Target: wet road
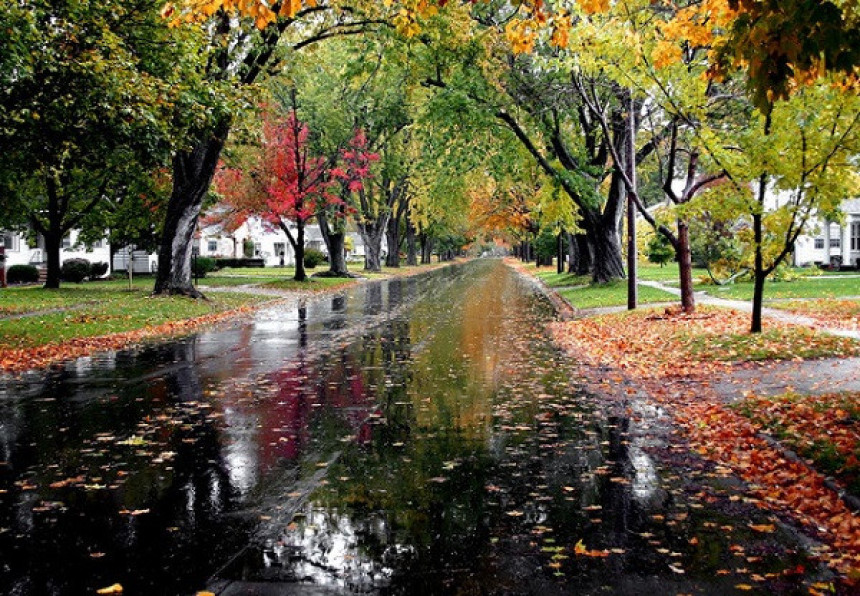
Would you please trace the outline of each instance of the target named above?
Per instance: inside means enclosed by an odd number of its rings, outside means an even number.
[[[160,346],[80,360],[50,374],[0,380],[0,594],[85,594],[119,582],[127,594],[191,594],[202,589],[224,594],[673,593],[735,593],[751,581],[766,592],[805,592],[790,571],[800,564],[810,567],[784,529],[760,535],[734,520],[751,513],[726,480],[707,468],[666,468],[674,452],[660,428],[660,413],[626,396],[609,405],[579,390],[574,368],[547,342],[542,326],[553,317],[550,305],[532,285],[496,261],[481,261],[411,278],[364,284],[344,294],[262,311],[251,321]]]

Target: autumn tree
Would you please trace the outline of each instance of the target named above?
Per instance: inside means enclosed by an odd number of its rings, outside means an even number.
[[[256,84],[284,63],[289,63],[294,52],[323,40],[342,35],[354,35],[383,22],[390,9],[373,3],[357,2],[345,6],[336,1],[304,4],[299,0],[269,2],[224,0],[211,1],[181,0],[165,6],[165,18],[179,27],[192,26],[206,34],[211,55],[199,73],[210,95],[227,99],[222,108],[213,110],[211,124],[196,128],[193,140],[173,157],[173,187],[167,208],[154,293],[198,295],[191,283],[191,242],[202,206],[236,116],[247,107],[256,92]]]

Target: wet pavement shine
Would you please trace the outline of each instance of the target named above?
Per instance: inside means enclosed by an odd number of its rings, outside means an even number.
[[[118,582],[126,594],[408,594],[549,594],[803,593],[814,567],[789,528],[778,523],[765,534],[749,527],[774,522],[746,503],[729,478],[688,458],[669,440],[663,413],[624,390],[615,404],[583,392],[576,368],[547,339],[543,326],[555,316],[549,303],[532,283],[495,260],[446,268],[416,277],[365,283],[344,293],[262,310],[250,320],[174,342],[79,360],[50,372],[0,379],[0,594],[89,594]]]

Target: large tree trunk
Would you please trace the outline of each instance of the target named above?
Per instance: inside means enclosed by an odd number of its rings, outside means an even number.
[[[370,272],[380,272],[382,268],[381,263],[381,245],[384,232],[387,222],[387,218],[383,216],[382,220],[376,220],[370,223],[358,223],[359,232],[365,245],[365,263],[364,270]]]
[[[329,269],[328,273],[333,276],[340,276],[345,277],[349,276],[346,263],[345,246],[345,231],[336,232],[331,230],[329,225],[328,218],[324,213],[320,212],[317,216],[321,232],[329,254]]]
[[[400,222],[399,217],[393,216],[388,219],[386,227],[386,239],[388,251],[386,256],[385,263],[387,267],[400,267],[399,253],[400,239]]]
[[[206,196],[217,166],[218,160],[229,130],[229,124],[225,122],[217,126],[212,135],[198,141],[191,150],[177,153],[173,161],[173,188],[167,208],[158,260],[158,269],[153,294],[179,294],[198,298],[203,296],[192,284],[191,272],[192,242],[203,200]]]
[[[578,276],[583,276],[588,275],[591,271],[592,258],[590,245],[586,234],[576,234],[569,237],[569,256],[568,273],[574,273]]]
[[[43,235],[45,246],[45,250],[47,265],[47,274],[44,288],[49,289],[56,289],[60,288],[61,268],[60,256],[63,233],[60,227],[51,222],[50,229]]]
[[[427,233],[421,233],[419,237],[421,253],[421,264],[431,264],[432,250],[433,245],[432,240]]]
[[[679,219],[677,223],[678,225],[678,247],[676,252],[679,265],[679,275],[681,295],[681,304],[684,311],[690,313],[695,312],[695,302],[693,288],[691,250],[689,236],[689,227],[687,223]]]
[[[365,238],[365,263],[364,270],[370,272],[380,272],[382,267],[381,250],[380,242],[381,238],[378,238],[376,242],[371,239]]]
[[[406,234],[407,256],[407,266],[417,266],[418,264],[417,247],[415,231],[415,227],[407,216],[406,223]]]
[[[592,280],[596,283],[606,283],[625,277],[620,238],[618,232],[618,227],[614,218],[607,218],[595,211],[584,212],[582,224],[586,230],[589,247],[589,251],[592,256]]]

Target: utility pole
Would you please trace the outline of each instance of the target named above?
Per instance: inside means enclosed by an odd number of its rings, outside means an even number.
[[[627,258],[628,280],[628,310],[636,309],[638,300],[637,275],[636,217],[636,208],[634,198],[637,188],[636,165],[636,129],[635,102],[631,91],[629,99],[628,119],[629,133],[627,147],[628,154],[626,167],[630,183],[627,193]]]

